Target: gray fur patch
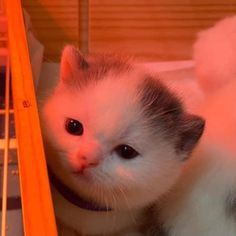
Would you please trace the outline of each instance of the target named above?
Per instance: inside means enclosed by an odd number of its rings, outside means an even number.
[[[150,236],[169,236],[169,234],[168,230],[167,230],[162,226],[164,225],[160,225],[155,227],[154,226],[150,227],[150,228],[146,233],[145,235]]]
[[[169,236],[170,234],[170,232],[168,228],[166,228],[159,218],[157,213],[158,211],[155,207],[151,206],[147,208],[144,214],[145,217],[144,218],[142,221],[143,224],[141,228],[141,231],[144,235],[149,236]]]
[[[226,214],[228,217],[233,217],[235,221],[236,219],[236,189],[235,191],[231,191],[226,198],[225,202],[225,206]]]
[[[149,119],[150,123],[153,127],[161,125],[164,129],[164,131],[168,133],[175,134],[176,127],[178,127],[180,123],[181,119],[181,115],[183,114],[183,108],[181,103],[179,99],[173,94],[159,81],[149,76],[148,76],[140,86],[140,88],[138,92],[140,97],[141,107],[142,105],[144,115]]]
[[[200,138],[203,132],[205,123],[203,119],[199,117],[194,115],[190,115],[185,112],[181,102],[179,98],[174,94],[165,86],[159,81],[149,76],[142,83],[139,88],[138,93],[144,116],[148,119],[150,126],[152,131],[162,132],[164,138],[166,138],[175,145],[176,152],[182,152],[188,154],[192,151],[195,146]],[[189,156],[187,155],[183,158],[185,159]]]

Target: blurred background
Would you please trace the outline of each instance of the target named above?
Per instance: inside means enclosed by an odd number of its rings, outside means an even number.
[[[27,10],[31,17],[32,22],[35,29],[37,38],[45,45],[45,58],[49,60],[58,60],[63,46],[67,43],[73,44],[80,47],[83,52],[123,52],[149,60],[163,61],[164,60],[184,60],[192,58],[192,45],[195,40],[197,32],[209,27],[215,22],[223,17],[232,15],[236,13],[236,0],[22,0],[23,7]]]

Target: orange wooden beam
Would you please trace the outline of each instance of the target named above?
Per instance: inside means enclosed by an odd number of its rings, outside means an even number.
[[[12,78],[12,85],[17,139],[18,151],[18,158],[20,177],[22,204],[24,231],[24,235],[29,236],[56,236],[57,232],[49,184],[40,127],[37,106],[34,89],[32,73],[27,42],[24,22],[23,18],[21,2],[20,0],[6,0],[5,2],[8,24],[8,28],[10,55]]]

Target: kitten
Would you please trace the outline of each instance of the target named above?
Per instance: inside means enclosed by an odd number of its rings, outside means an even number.
[[[140,222],[147,206],[149,206],[170,189],[180,175],[183,166],[202,134],[204,127],[204,120],[197,116],[187,114],[178,98],[173,94],[157,79],[136,67],[128,60],[106,55],[83,57],[73,46],[67,46],[64,50],[62,56],[59,82],[51,95],[41,107],[40,111],[46,154],[52,182],[52,187],[56,216],[63,225],[82,235],[138,235]]]

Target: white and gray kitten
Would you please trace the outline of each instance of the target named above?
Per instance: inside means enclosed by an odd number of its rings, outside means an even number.
[[[140,70],[127,60],[109,56],[82,57],[78,51],[71,46],[67,46],[63,51],[59,81],[54,91],[41,108],[41,117],[47,160],[52,178],[53,199],[55,204],[56,216],[62,224],[82,235],[136,235],[141,224],[141,218],[146,209],[171,188],[180,176],[183,166],[202,134],[204,127],[204,122],[200,117],[192,115],[186,113],[180,101],[158,80],[147,73]],[[77,203],[82,198],[85,204]]]

